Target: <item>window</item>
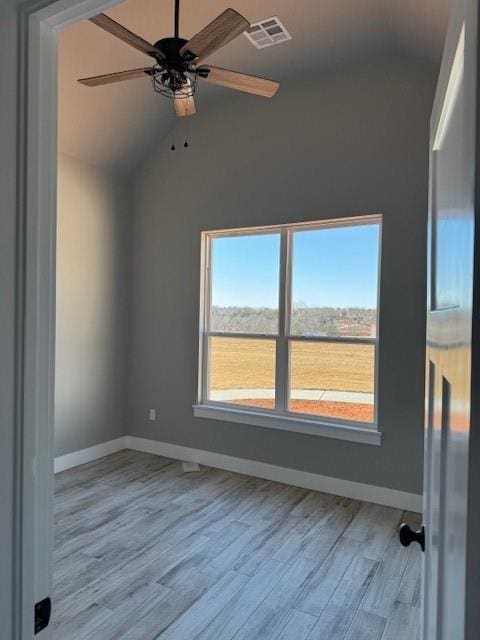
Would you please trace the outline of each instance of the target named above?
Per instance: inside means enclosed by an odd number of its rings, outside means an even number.
[[[378,294],[381,216],[374,215],[357,218],[231,231],[207,232],[203,234],[203,255],[199,403],[195,408],[195,415],[205,416],[347,438],[353,429],[376,434],[377,408],[376,380],[378,341]],[[356,435],[351,438],[375,443],[380,440],[368,436],[364,440]]]

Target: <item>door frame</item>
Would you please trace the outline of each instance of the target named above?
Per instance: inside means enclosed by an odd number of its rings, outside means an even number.
[[[16,309],[15,394],[14,491],[12,615],[12,640],[31,640],[33,636],[34,603],[53,594],[51,581],[53,536],[54,418],[56,231],[57,173],[57,32],[72,24],[118,4],[119,0],[33,0],[18,6],[17,110],[16,207]],[[51,637],[51,625],[37,636],[46,640]]]
[[[16,223],[17,237],[16,282],[17,286],[16,323],[16,351],[15,412],[16,438],[14,443],[15,519],[13,525],[15,545],[13,551],[13,640],[30,640],[33,636],[33,605],[37,599],[51,595],[50,572],[51,559],[49,555],[36,552],[35,540],[52,540],[52,501],[47,496],[53,496],[54,421],[55,312],[57,128],[57,31],[118,4],[120,0],[31,0],[18,7],[18,49],[17,72],[18,83]],[[47,639],[51,635],[48,629],[37,637]]]

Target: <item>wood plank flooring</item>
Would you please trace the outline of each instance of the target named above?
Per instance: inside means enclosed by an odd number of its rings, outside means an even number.
[[[395,530],[402,519],[418,527],[419,515],[204,467],[198,472],[184,474],[180,462],[127,450],[56,475],[54,602],[54,640],[312,640],[394,640],[406,637],[413,640],[419,637],[420,576],[421,557],[419,547],[401,548]]]

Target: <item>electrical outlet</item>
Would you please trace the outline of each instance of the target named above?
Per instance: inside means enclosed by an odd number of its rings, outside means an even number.
[[[156,419],[156,409],[150,409],[149,412],[149,420],[151,421],[155,421]]]

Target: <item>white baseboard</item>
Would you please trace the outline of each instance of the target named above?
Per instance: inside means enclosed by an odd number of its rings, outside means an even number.
[[[130,449],[190,462],[194,462],[204,465],[313,490],[416,512],[422,512],[422,495],[331,477],[231,456],[132,436],[125,436],[120,438],[55,458],[54,471],[57,473],[95,460],[124,449]]]
[[[57,473],[92,461],[127,448],[127,436],[122,437],[78,451],[55,458],[54,465],[54,472]]]
[[[130,436],[126,436],[126,447],[130,449],[163,456],[184,461],[195,462],[204,465],[313,490],[388,506],[404,510],[422,512],[422,496],[417,494],[326,476],[230,456],[217,453]]]

